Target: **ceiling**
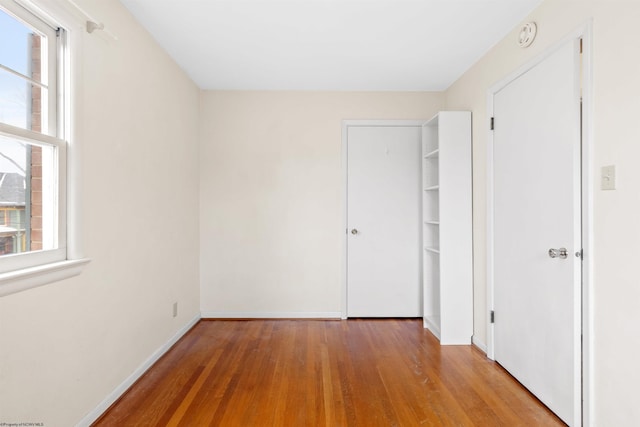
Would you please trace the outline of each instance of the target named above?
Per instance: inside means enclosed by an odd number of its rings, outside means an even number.
[[[534,9],[543,0],[120,0],[136,18],[187,73],[200,88],[222,90],[328,90],[351,91],[440,91],[447,88]]]

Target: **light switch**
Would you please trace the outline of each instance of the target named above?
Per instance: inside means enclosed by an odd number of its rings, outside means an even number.
[[[616,166],[612,165],[602,167],[601,174],[601,190],[615,190],[615,167]]]

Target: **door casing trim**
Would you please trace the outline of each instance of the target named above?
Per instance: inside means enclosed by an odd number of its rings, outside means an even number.
[[[582,219],[581,232],[583,256],[582,269],[582,349],[582,377],[581,386],[582,398],[581,425],[588,426],[594,425],[594,389],[593,315],[594,311],[593,302],[594,277],[593,270],[594,249],[593,244],[593,195],[595,189],[593,167],[593,61],[593,38],[592,34],[593,20],[590,20],[531,60],[490,87],[487,92],[487,109],[488,117],[493,117],[494,111],[493,98],[495,94],[522,75],[550,56],[564,44],[582,38],[582,94],[581,187],[581,215]],[[487,158],[487,243],[486,252],[487,314],[487,357],[494,361],[494,326],[491,322],[489,314],[494,308],[493,253],[494,246],[493,207],[494,201],[493,160],[494,143],[492,130],[488,129]]]
[[[346,320],[348,316],[347,309],[347,300],[348,296],[347,281],[347,260],[348,236],[347,232],[348,224],[347,222],[348,218],[348,155],[348,128],[353,127],[420,127],[422,133],[422,125],[428,121],[428,119],[422,119],[420,120],[342,120],[342,127],[341,159],[342,177],[341,181],[342,191],[342,225],[340,231],[342,244],[341,265],[341,291],[342,295],[341,302],[341,318]]]

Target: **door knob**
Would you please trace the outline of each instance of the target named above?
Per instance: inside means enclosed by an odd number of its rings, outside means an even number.
[[[351,230],[351,234],[356,235],[358,234],[358,230],[354,228],[354,229]]]
[[[561,248],[557,249],[551,248],[548,252],[549,257],[554,258],[566,259],[568,256],[568,252],[566,248]]]

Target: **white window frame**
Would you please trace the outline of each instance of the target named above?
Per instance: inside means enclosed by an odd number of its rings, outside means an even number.
[[[44,0],[0,0],[2,8],[37,30],[48,36],[49,70],[56,70],[56,78],[50,79],[48,99],[49,110],[58,114],[48,114],[48,135],[0,123],[0,134],[23,140],[31,144],[55,148],[55,160],[57,180],[57,204],[54,208],[57,226],[56,248],[0,257],[0,297],[65,279],[79,274],[90,260],[83,257],[80,245],[79,193],[76,186],[79,179],[78,113],[80,109],[76,108],[79,100],[80,69],[77,65],[81,52],[84,22],[72,13],[59,2]],[[56,38],[56,29],[60,32]]]

